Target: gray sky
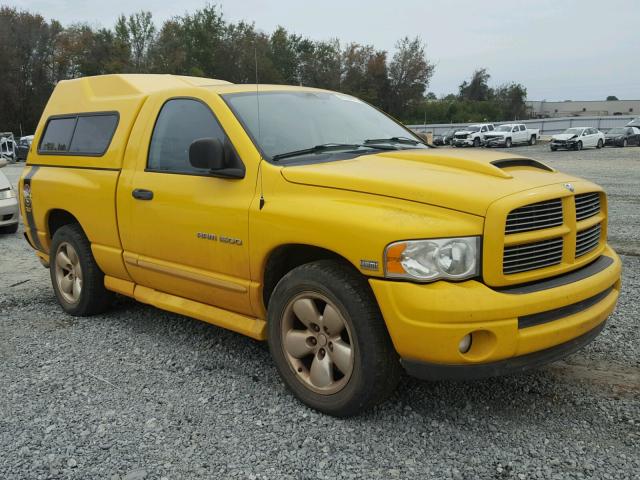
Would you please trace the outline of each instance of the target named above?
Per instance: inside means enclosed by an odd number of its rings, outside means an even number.
[[[529,100],[597,100],[613,94],[622,99],[640,99],[640,2],[633,0],[583,1],[535,0],[500,2],[492,0],[409,0],[399,1],[325,0],[314,2],[299,0],[218,0],[227,21],[253,21],[259,29],[269,32],[281,24],[290,31],[320,40],[336,37],[342,41],[372,44],[377,48],[392,51],[399,37],[420,35],[427,46],[427,55],[437,68],[428,89],[439,95],[457,91],[457,86],[478,67],[488,68],[493,86],[510,80],[522,83],[527,87]],[[158,25],[165,19],[201,8],[207,2],[191,0],[157,0],[153,2],[137,0],[13,0],[12,5],[40,13],[47,19],[55,18],[63,23],[86,22],[95,26],[111,27],[119,13],[129,14],[142,9],[152,11]]]

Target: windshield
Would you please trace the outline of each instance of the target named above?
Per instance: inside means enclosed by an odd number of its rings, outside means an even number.
[[[581,128],[569,128],[563,132],[564,134],[579,135],[582,133],[583,129]]]
[[[612,128],[606,133],[613,134],[626,134],[626,129],[624,128]]]
[[[481,127],[471,125],[473,126],[464,127],[463,130],[466,131],[472,132],[476,132],[480,131]]]
[[[495,129],[496,131],[501,132],[510,132],[512,128],[510,125],[503,125],[505,126],[500,126]]]
[[[395,144],[392,138],[409,138],[418,142],[422,142],[415,135],[379,111],[354,97],[332,92],[297,91],[260,92],[258,98],[255,92],[247,92],[223,95],[225,100],[265,155],[272,157],[291,152],[312,148],[319,145],[342,144],[355,146],[367,143],[388,143],[381,140],[386,139],[399,148],[429,148],[424,145]],[[258,107],[261,121],[258,127]],[[374,142],[370,139],[381,139]]]

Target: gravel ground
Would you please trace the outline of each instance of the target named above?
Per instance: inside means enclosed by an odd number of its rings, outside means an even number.
[[[406,377],[390,401],[354,419],[338,420],[318,414],[299,404],[281,385],[265,345],[210,325],[162,311],[121,298],[111,313],[91,318],[73,318],[64,314],[56,303],[47,274],[21,237],[22,233],[0,237],[0,478],[106,478],[110,479],[175,478],[283,478],[558,479],[577,478],[640,479],[640,340],[637,311],[640,283],[640,148],[614,149],[550,153],[545,146],[513,148],[514,152],[549,162],[552,166],[599,182],[610,192],[610,240],[624,255],[624,285],[619,304],[606,329],[593,344],[563,361],[525,375],[464,383],[443,382],[425,383]],[[9,166],[3,170],[15,184],[22,166]]]

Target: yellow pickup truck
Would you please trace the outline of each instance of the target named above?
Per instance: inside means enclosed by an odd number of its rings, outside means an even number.
[[[37,129],[19,187],[27,240],[50,273],[54,291],[63,309],[71,315],[92,315],[106,310],[114,292],[169,311],[196,318],[268,343],[276,366],[285,384],[303,403],[329,414],[348,417],[382,400],[393,390],[403,370],[422,379],[466,379],[518,372],[561,358],[592,340],[601,331],[619,296],[621,261],[607,243],[607,199],[600,186],[559,172],[540,162],[506,152],[434,149],[396,121],[355,97],[319,89],[270,85],[237,85],[213,79],[162,75],[107,75],[60,82],[50,98]]]

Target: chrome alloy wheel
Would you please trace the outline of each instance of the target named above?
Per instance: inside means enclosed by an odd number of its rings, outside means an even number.
[[[62,242],[58,247],[55,257],[55,278],[57,283],[58,289],[66,302],[73,305],[79,301],[82,289],[83,277],[79,258],[75,249],[69,242]]]
[[[338,392],[347,384],[352,374],[354,363],[354,355],[352,337],[348,324],[339,309],[327,298],[314,292],[304,292],[293,298],[286,306],[281,330],[283,350],[290,366],[300,381],[309,389],[319,394],[328,395]]]

